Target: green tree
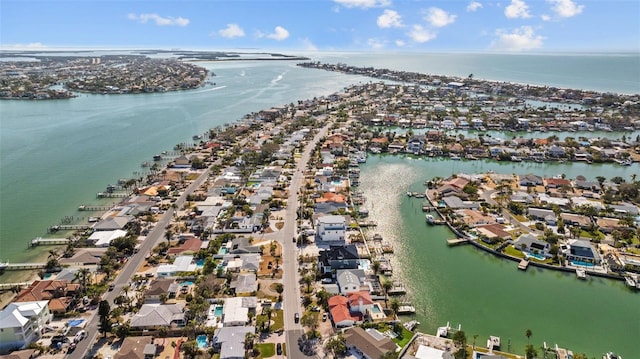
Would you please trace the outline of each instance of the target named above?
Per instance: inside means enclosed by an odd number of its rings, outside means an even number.
[[[333,337],[326,341],[325,347],[325,351],[333,353],[334,357],[345,354],[347,350],[346,341],[341,332],[337,335]]]
[[[99,304],[98,312],[100,325],[99,326],[99,330],[105,338],[107,334],[111,329],[110,313],[111,309],[109,304],[107,300],[102,300]]]
[[[532,336],[532,331],[529,329],[528,328],[525,332],[525,334],[527,338],[528,344],[529,344],[530,337]]]
[[[191,340],[181,344],[180,350],[184,353],[186,358],[194,358],[199,354],[200,350],[195,340]]]
[[[454,357],[457,359],[465,359],[467,355],[466,348],[466,344],[467,340],[466,335],[463,330],[457,330],[453,335],[452,339],[454,343],[454,345],[459,349],[454,353]]]
[[[526,348],[525,357],[528,359],[532,359],[537,357],[537,351],[532,344],[527,344]]]
[[[316,330],[318,326],[318,318],[315,312],[307,312],[301,317],[300,322],[303,326],[308,327],[310,331],[310,337],[315,337],[316,335]]]

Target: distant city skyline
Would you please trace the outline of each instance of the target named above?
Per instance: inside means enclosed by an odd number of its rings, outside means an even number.
[[[530,52],[640,51],[640,1],[632,0],[598,1],[594,0],[519,0],[486,1],[480,0],[450,1],[366,0],[320,0],[278,1],[260,0],[108,1],[0,0],[0,47],[4,50],[53,50],[61,48],[139,48],[219,50],[329,51],[409,51]]]

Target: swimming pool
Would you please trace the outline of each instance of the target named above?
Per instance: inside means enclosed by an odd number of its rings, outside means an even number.
[[[594,265],[595,264],[581,261],[571,261],[570,263],[575,266],[581,266],[590,267],[594,267]]]
[[[544,261],[545,259],[545,257],[539,254],[528,252],[522,252],[528,257],[532,257],[537,259],[541,261]]]
[[[196,267],[201,268],[204,266],[205,259],[201,259],[203,258],[196,260]]]
[[[216,306],[214,312],[214,316],[219,317],[221,318],[223,314],[223,306]]]
[[[194,282],[190,281],[184,281],[186,282],[182,282],[181,285],[182,286],[189,286],[194,284]]]
[[[222,254],[223,255],[228,253],[228,249],[225,247],[220,247],[219,252],[218,250],[218,254]]]
[[[376,304],[371,307],[372,314],[373,313],[381,313],[382,311],[379,305],[377,304]]]
[[[207,335],[200,335],[198,336],[197,336],[196,340],[198,347],[198,348],[202,349],[207,347],[208,345]]]

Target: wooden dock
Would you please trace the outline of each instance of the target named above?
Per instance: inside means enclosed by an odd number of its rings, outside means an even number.
[[[46,263],[6,263],[8,264],[3,264],[2,269],[5,270],[24,270],[39,269],[43,269],[46,267]]]
[[[87,205],[80,205],[78,208],[79,211],[107,211],[111,209],[113,207],[109,206]]]
[[[359,221],[357,222],[358,226],[363,227],[373,227],[377,226],[377,222],[373,221]]]
[[[71,241],[70,240],[66,238],[44,238],[38,237],[34,239],[30,242],[31,247],[32,246],[45,245],[63,245],[67,244]]]
[[[127,193],[118,193],[102,192],[98,192],[97,194],[97,198],[125,198],[129,196],[129,194]]]
[[[528,268],[529,262],[527,259],[522,259],[519,264],[518,267],[518,269],[522,270],[526,270]]]
[[[48,228],[49,232],[55,232],[61,230],[83,230],[91,228],[89,225],[69,225],[62,224],[60,225],[55,225]]]
[[[469,239],[463,238],[455,238],[447,240],[448,245],[451,246],[455,246],[468,243]]]

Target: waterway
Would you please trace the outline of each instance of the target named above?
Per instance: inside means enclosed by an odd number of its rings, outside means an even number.
[[[517,263],[492,256],[471,246],[447,247],[446,240],[455,237],[445,226],[427,226],[421,207],[424,200],[406,197],[406,191],[425,191],[424,181],[436,176],[447,177],[454,173],[483,173],[489,170],[499,173],[518,174],[535,173],[546,177],[565,173],[569,179],[581,174],[592,180],[598,174],[629,178],[638,168],[609,165],[516,163],[506,163],[494,161],[457,161],[416,157],[409,155],[370,155],[366,164],[361,166],[360,187],[367,199],[366,206],[370,212],[370,218],[379,224],[371,233],[380,233],[384,239],[392,243],[395,250],[393,258],[394,276],[404,282],[409,292],[408,297],[417,309],[415,317],[421,323],[420,331],[435,334],[437,327],[450,322],[453,327],[460,323],[471,344],[476,334],[476,345],[484,346],[490,334],[502,337],[503,349],[522,354],[527,343],[525,332],[529,328],[533,334],[530,341],[537,347],[542,346],[543,342],[596,356],[612,349],[626,358],[640,357],[640,347],[636,343],[640,332],[640,296],[625,287],[623,282],[591,277],[586,281],[577,280],[575,274],[568,274],[531,267],[525,272],[518,270]]]
[[[45,229],[69,215],[83,222],[90,214],[76,211],[80,204],[97,204],[95,194],[117,179],[143,175],[140,163],[215,126],[235,122],[251,112],[336,92],[351,84],[378,81],[362,77],[296,67],[294,61],[242,61],[218,63],[198,62],[216,74],[211,84],[197,90],[173,93],[108,96],[83,94],[74,99],[55,101],[5,101],[1,103],[0,140],[0,259],[18,262],[42,259],[49,248],[27,249],[29,241],[37,236],[46,236]],[[573,276],[531,269],[525,273],[516,270],[516,263],[499,260],[468,247],[448,248],[444,241],[453,235],[441,227],[426,227],[419,200],[410,200],[403,194],[408,190],[422,190],[425,179],[461,171],[531,172],[546,176],[564,173],[570,178],[580,174],[593,179],[596,175],[629,177],[638,168],[577,164],[558,165],[414,159],[404,156],[371,156],[361,176],[372,218],[381,224],[378,229],[384,237],[394,242],[400,261],[394,264],[408,287],[424,331],[434,333],[436,327],[447,322],[462,324],[469,337],[478,333],[477,344],[483,343],[489,335],[501,335],[506,346],[510,337],[513,351],[523,352],[526,328],[533,330],[532,342],[540,344],[543,340],[596,356],[608,350],[616,350],[626,358],[640,357],[637,339],[640,335],[640,297],[629,292],[618,282],[595,279],[580,283]],[[639,57],[587,56],[581,59],[554,57],[517,56],[468,56],[463,54],[385,55],[315,54],[314,60],[463,76],[474,73],[476,78],[535,83],[550,81],[552,85],[618,92],[640,92]],[[12,274],[5,272],[0,281],[12,281]],[[582,66],[564,66],[579,60]],[[537,64],[523,71],[526,62]]]

